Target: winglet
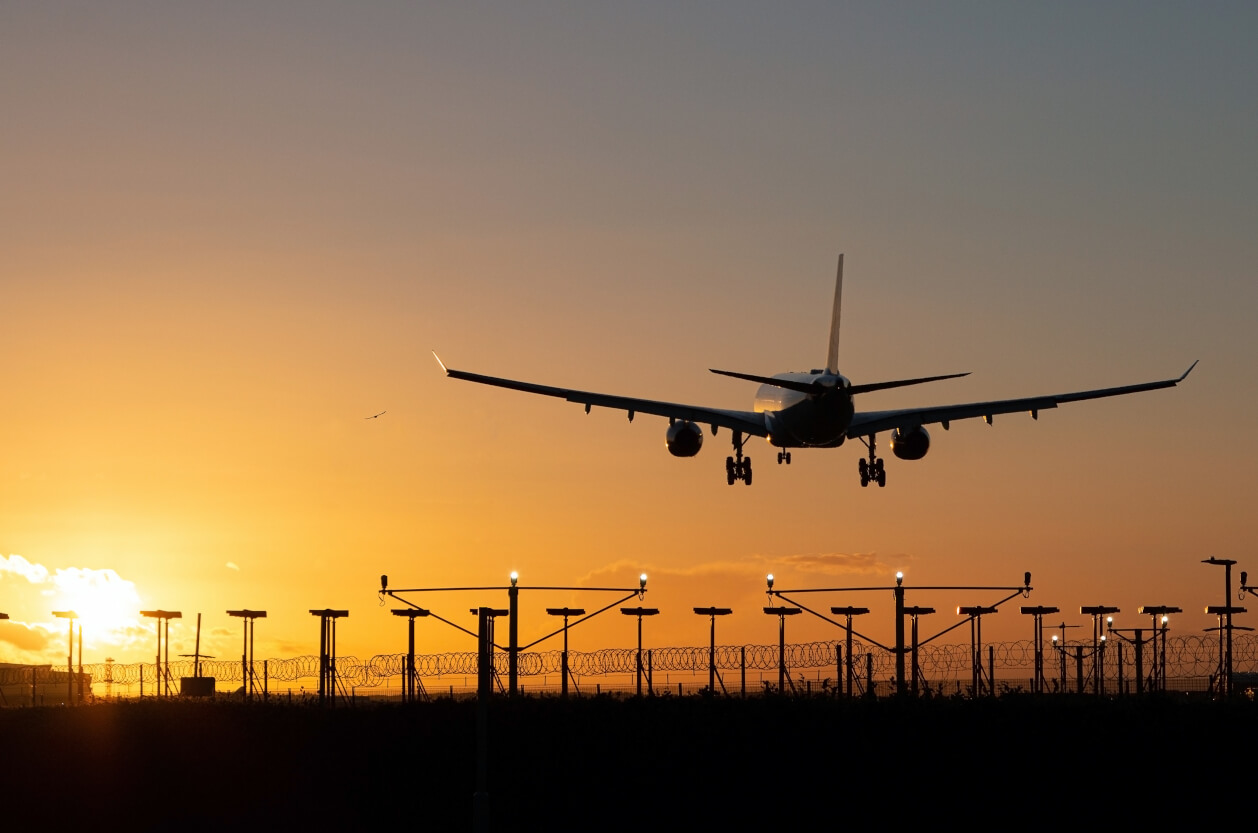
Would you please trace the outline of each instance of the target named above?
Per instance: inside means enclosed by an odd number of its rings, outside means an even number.
[[[1192,364],[1176,382],[1183,382],[1196,366],[1200,360],[1195,360]]]
[[[448,376],[449,374],[449,370],[444,364],[434,350],[432,353],[435,359],[441,368],[444,374]]]

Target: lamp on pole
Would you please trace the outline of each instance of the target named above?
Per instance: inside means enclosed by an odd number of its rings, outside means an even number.
[[[308,611],[313,616],[318,616],[321,621],[320,648],[320,672],[318,693],[320,705],[327,701],[335,707],[336,693],[336,619],[348,617],[349,610],[321,609]]]
[[[982,647],[981,632],[981,616],[997,612],[997,607],[991,606],[973,605],[975,606],[958,606],[957,611],[958,615],[968,616],[971,624],[972,664],[972,686],[973,696],[977,697],[981,694],[982,682],[982,664],[981,651]],[[989,680],[989,687],[994,695],[994,680]]]
[[[1060,608],[1049,606],[1021,606],[1020,613],[1033,616],[1034,628],[1033,627],[1034,662],[1033,693],[1044,693],[1045,681],[1043,663],[1043,616],[1058,613]]]
[[[170,694],[169,665],[169,621],[173,618],[183,618],[180,611],[152,610],[150,611],[141,611],[141,616],[157,619],[156,627],[158,640],[156,662],[157,682],[156,689],[158,696],[162,696],[164,690],[166,697]],[[163,640],[165,644],[165,660],[163,660]]]
[[[732,614],[732,609],[716,607],[693,607],[694,614],[710,617],[709,677],[708,692],[715,695],[716,670],[715,647],[715,625],[716,617]]]
[[[1210,557],[1201,563],[1225,566],[1225,589],[1224,606],[1208,606],[1205,612],[1219,616],[1220,636],[1220,664],[1219,673],[1220,683],[1219,690],[1229,697],[1232,692],[1232,667],[1233,613],[1246,613],[1245,607],[1231,606],[1231,567],[1237,563],[1235,560]],[[1242,572],[1242,587],[1248,575]]]
[[[1106,646],[1106,637],[1101,624],[1101,617],[1121,612],[1117,606],[1098,605],[1081,606],[1080,611],[1082,615],[1088,615],[1092,617],[1093,625],[1093,647],[1094,693],[1100,696],[1104,696],[1104,650]]]
[[[910,690],[913,695],[917,695],[920,672],[918,659],[919,637],[919,616],[932,614],[936,612],[933,607],[908,606],[903,609],[905,614],[911,618],[911,685]]]
[[[67,665],[67,697],[66,706],[74,705],[73,689],[74,677],[73,655],[74,643],[74,621],[79,618],[77,613],[73,611],[53,611],[52,616],[69,620],[69,651]],[[80,661],[81,659],[81,648],[80,650]]]
[[[850,698],[854,692],[854,679],[855,671],[854,667],[853,650],[854,636],[852,626],[853,616],[867,614],[871,611],[868,607],[848,606],[832,606],[830,609],[832,614],[846,616],[845,633],[845,650],[846,690]]]
[[[634,607],[628,607],[619,609],[623,615],[637,616],[637,647],[636,670],[636,696],[642,697],[643,662],[642,655],[642,617],[658,615],[660,611],[656,608]],[[650,678],[648,678],[648,692],[653,693],[653,686]]]
[[[767,606],[763,608],[765,614],[779,616],[779,652],[778,675],[778,694],[785,694],[786,671],[785,648],[785,620],[787,616],[796,615],[802,612],[801,608],[792,606]]]
[[[244,619],[244,627],[242,653],[242,680],[245,700],[252,700],[255,676],[254,669],[254,634],[257,618],[264,618],[268,615],[266,611],[257,611],[246,609],[225,611],[229,616]]]
[[[568,631],[569,618],[573,616],[585,616],[585,609],[562,607],[564,608],[546,608],[547,615],[563,617],[563,649],[561,657],[561,697],[567,698],[568,694],[569,662]]]
[[[1165,669],[1166,637],[1169,625],[1169,615],[1181,613],[1182,609],[1176,606],[1162,605],[1140,606],[1138,613],[1150,615],[1153,621],[1152,646],[1153,659],[1152,666],[1154,670],[1156,683],[1155,690],[1166,691]],[[1159,640],[1161,645],[1159,655]]]
[[[415,618],[420,617],[427,617],[432,613],[428,610],[419,608],[405,608],[391,610],[393,615],[408,618],[408,649],[405,672],[403,683],[403,702],[414,702],[416,698],[416,682],[417,678],[415,658]]]

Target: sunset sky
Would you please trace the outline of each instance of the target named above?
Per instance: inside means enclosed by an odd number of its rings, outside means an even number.
[[[523,585],[631,586],[647,571],[653,645],[705,645],[708,631],[693,605],[733,606],[718,642],[775,643],[777,622],[762,613],[765,572],[782,588],[890,585],[1011,585],[1033,572],[1032,604],[1057,605],[1077,625],[1079,604],[1118,604],[1124,627],[1147,625],[1139,605],[1182,605],[1172,628],[1194,634],[1216,623],[1202,608],[1223,602],[1223,571],[1199,562],[1214,555],[1256,572],[1258,161],[1258,8],[1249,3],[374,3],[161,4],[118,2],[0,4],[0,612],[0,662],[65,662],[65,626],[52,609],[99,610],[84,630],[85,662],[149,660],[155,640],[140,608],[182,610],[171,653],[191,651],[196,612],[204,614],[203,651],[238,657],[241,627],[224,610],[258,608],[257,657],[316,653],[315,607],[351,610],[337,630],[341,655],[404,651],[406,627],[376,597],[382,572],[395,587],[501,585],[517,569]],[[765,375],[824,364],[835,260],[846,253],[841,371],[856,383],[970,370],[968,378],[858,397],[862,409],[1028,396],[1174,377],[1201,360],[1182,387],[937,430],[924,461],[887,460],[887,488],[859,487],[860,446],[797,452],[788,468],[754,440],[755,485],[725,485],[729,432],[707,437],[697,458],[672,458],[663,447],[667,422],[445,379],[430,352],[459,369],[573,388],[748,410],[756,385],[707,373],[709,366]],[[524,640],[550,629],[544,606],[601,607],[606,594],[524,594]],[[633,621],[611,613],[572,634],[574,651],[633,644]],[[923,633],[954,624],[956,605],[990,603],[1000,592],[910,593],[910,603],[939,607]],[[415,599],[472,628],[469,606],[506,604],[505,594],[473,593]],[[819,605],[869,604],[871,636],[892,638],[891,594],[815,598]],[[983,624],[985,639],[1029,639],[1032,624],[1012,606]],[[474,650],[473,640],[437,623],[421,625],[420,651]],[[838,638],[837,628],[793,620],[790,640]]]

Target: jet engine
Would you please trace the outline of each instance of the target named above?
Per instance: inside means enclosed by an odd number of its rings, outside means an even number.
[[[929,435],[924,427],[919,426],[911,429],[894,429],[890,441],[892,450],[896,457],[903,460],[920,460],[928,453],[930,441]]]
[[[692,457],[698,453],[702,445],[703,436],[702,429],[694,423],[689,421],[678,421],[670,424],[666,437],[666,444],[669,451],[672,455],[680,457]]]

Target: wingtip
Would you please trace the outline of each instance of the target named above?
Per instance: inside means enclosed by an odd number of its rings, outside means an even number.
[[[1195,360],[1184,373],[1179,378],[1176,382],[1181,382],[1187,378],[1187,377],[1198,364],[1199,360]]]
[[[445,375],[449,376],[449,370],[436,353],[433,349],[432,354]]]

